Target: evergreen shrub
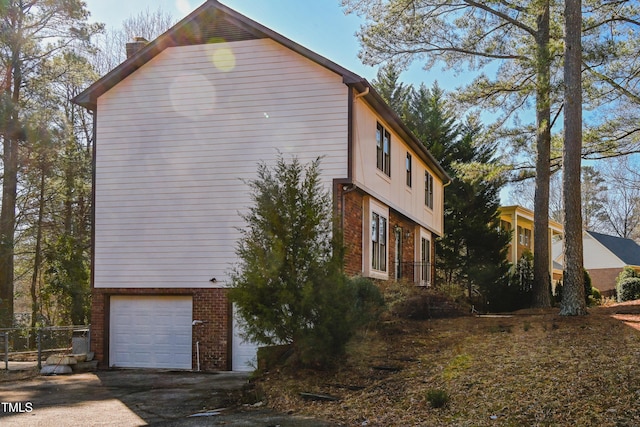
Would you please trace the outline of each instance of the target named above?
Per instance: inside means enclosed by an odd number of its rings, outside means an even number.
[[[618,283],[617,288],[618,302],[630,301],[633,300],[640,299],[640,277],[629,277],[623,279]]]

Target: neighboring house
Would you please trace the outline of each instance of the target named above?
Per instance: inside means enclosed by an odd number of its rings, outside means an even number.
[[[605,296],[611,296],[615,295],[616,283],[616,278],[625,267],[630,267],[639,272],[640,272],[640,246],[633,240],[603,234],[590,231],[583,232],[583,251],[584,267],[589,273],[592,282],[592,286],[596,288]]]
[[[499,207],[501,226],[504,230],[512,231],[512,237],[508,254],[508,261],[515,265],[520,258],[527,252],[534,254],[534,212],[521,206],[514,205]],[[552,248],[552,243],[561,239],[563,235],[563,225],[553,220],[549,219],[548,231],[550,244],[549,253],[550,274],[554,283],[562,278],[562,266],[554,260]]]
[[[236,260],[234,249],[243,223],[240,214],[252,204],[246,180],[254,178],[259,161],[272,165],[280,152],[285,158],[295,155],[304,163],[322,155],[322,183],[332,192],[347,248],[345,270],[350,274],[382,279],[401,279],[427,286],[434,276],[434,239],[443,234],[444,186],[450,178],[365,79],[213,0],[208,1],[157,39],[147,43],[139,40],[127,47],[131,57],[75,98],[75,102],[92,111],[95,119],[94,225],[92,283],[92,349],[103,367],[137,367],[218,370],[244,370],[255,355],[255,348],[241,341],[226,294],[230,270]]]

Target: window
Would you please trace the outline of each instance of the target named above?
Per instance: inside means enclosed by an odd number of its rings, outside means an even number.
[[[390,176],[390,133],[378,122],[376,133],[376,145],[377,155],[376,159],[377,167],[388,176]]]
[[[518,240],[519,244],[526,247],[530,247],[531,237],[532,233],[530,229],[527,229],[520,226],[518,226]]]
[[[433,210],[434,190],[434,185],[433,176],[427,171],[425,171],[425,205]]]
[[[387,253],[386,249],[387,243],[387,219],[377,213],[373,212],[372,217],[371,231],[372,235],[372,269],[387,272],[387,258],[386,260]]]
[[[427,286],[425,285],[430,285],[431,274],[430,251],[430,241],[425,238],[421,238],[421,246],[420,279],[420,285]]]
[[[407,153],[406,158],[406,185],[409,187],[413,186],[412,185],[412,158],[410,153]]]
[[[402,243],[403,239],[403,229],[397,225],[394,227],[395,241],[395,279],[398,280],[402,278],[402,252],[403,247]]]

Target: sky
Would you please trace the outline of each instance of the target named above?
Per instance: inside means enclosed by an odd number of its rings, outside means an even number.
[[[360,46],[356,34],[362,22],[361,18],[356,15],[345,15],[340,5],[340,0],[220,0],[227,6],[346,68],[370,81],[374,80],[378,68],[364,65],[357,59]],[[85,0],[88,9],[91,13],[91,21],[106,23],[108,28],[120,28],[124,20],[148,9],[153,12],[160,8],[178,19],[182,19],[202,4],[205,0]],[[460,85],[469,81],[462,76],[455,76],[453,71],[444,72],[440,69],[435,68],[430,71],[423,70],[420,64],[415,64],[400,76],[401,82],[417,86],[424,82],[430,88],[435,81],[445,90],[453,90]]]

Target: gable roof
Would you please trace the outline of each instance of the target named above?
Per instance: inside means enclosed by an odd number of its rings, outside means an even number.
[[[640,266],[640,246],[633,240],[603,234],[590,231],[585,231],[591,236],[626,264],[630,266]]]
[[[210,43],[239,41],[268,38],[343,77],[343,83],[359,92],[380,116],[385,119],[397,134],[414,149],[433,170],[444,183],[452,181],[447,173],[427,149],[413,134],[381,97],[367,80],[326,58],[298,44],[278,33],[258,23],[215,0],[208,0],[171,28],[127,59],[74,98],[73,102],[91,110],[96,110],[98,98],[163,51],[170,47]]]

